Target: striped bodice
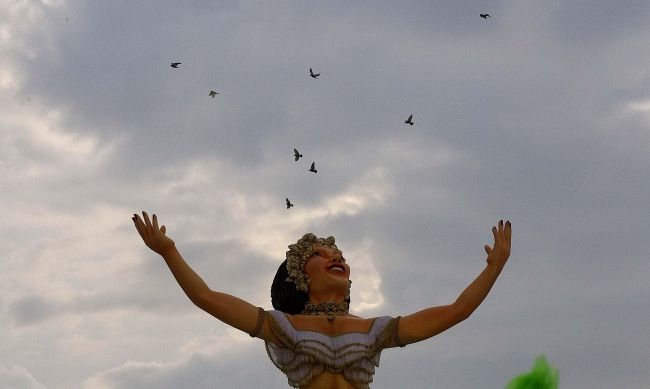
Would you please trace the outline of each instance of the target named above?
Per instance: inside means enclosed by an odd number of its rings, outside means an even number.
[[[381,352],[394,338],[397,327],[398,319],[386,316],[375,318],[370,329],[367,333],[354,332],[331,336],[315,331],[297,330],[288,319],[285,313],[280,311],[270,310],[267,315],[269,326],[278,343],[266,342],[266,349],[271,360],[280,370],[286,374],[290,385],[295,388],[306,386],[313,379],[325,371],[343,375],[345,379],[359,389],[368,389],[376,368],[379,364]]]

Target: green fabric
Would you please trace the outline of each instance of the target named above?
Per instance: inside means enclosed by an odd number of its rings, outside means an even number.
[[[542,355],[537,358],[531,371],[514,377],[508,384],[505,389],[558,389],[559,375],[557,369],[550,366],[546,360],[545,356]]]

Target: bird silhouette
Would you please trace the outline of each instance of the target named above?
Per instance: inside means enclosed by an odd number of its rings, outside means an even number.
[[[312,68],[309,69],[310,73],[310,76],[315,79],[319,76],[320,76],[320,73],[314,74]]]
[[[411,125],[412,126],[414,124],[412,120],[413,116],[412,113],[404,123],[407,124]]]
[[[487,14],[480,14],[480,17],[486,19],[492,16],[490,16],[490,15],[486,13]]]
[[[178,68],[178,66],[182,63],[178,62],[172,62],[171,65],[172,68]]]
[[[315,162],[312,162],[311,166],[309,170],[310,172],[317,173],[317,170],[315,168]]]
[[[294,206],[287,197],[286,199],[286,208],[288,209]]]
[[[302,154],[299,153],[297,149],[294,148],[294,153],[295,161],[298,161],[301,156],[302,158]]]
[[[215,98],[216,95],[219,94],[219,93],[212,90],[209,92],[209,96],[213,98]]]

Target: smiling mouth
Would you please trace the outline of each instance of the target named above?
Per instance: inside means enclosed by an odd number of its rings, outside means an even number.
[[[340,273],[345,273],[345,270],[343,266],[336,264],[331,266],[327,269],[330,271]]]

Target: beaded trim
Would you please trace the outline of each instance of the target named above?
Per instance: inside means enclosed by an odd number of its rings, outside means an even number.
[[[254,330],[250,333],[249,334],[250,337],[257,337],[261,331],[264,323],[264,321],[266,314],[265,310],[261,307],[258,307],[258,317],[256,325]]]

